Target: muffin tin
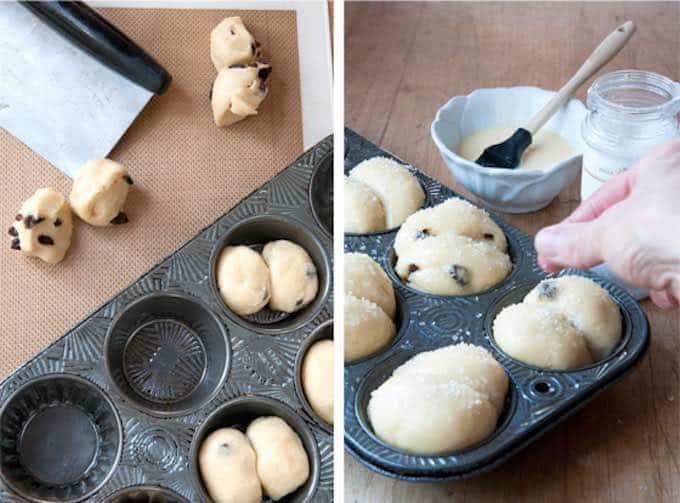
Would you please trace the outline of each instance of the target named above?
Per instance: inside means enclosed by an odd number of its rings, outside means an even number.
[[[310,411],[298,386],[296,360],[310,338],[332,322],[332,237],[324,226],[333,198],[324,192],[332,175],[333,138],[328,137],[185,244],[0,383],[0,502],[39,501],[134,503],[207,503],[195,457],[202,438],[217,427],[244,426],[258,415],[276,414],[288,422],[302,440],[310,460],[310,477],[306,484],[281,502],[333,501],[333,431]],[[319,293],[313,304],[283,320],[243,319],[228,310],[214,288],[213,259],[226,244],[246,243],[255,246],[280,238],[291,239],[307,249],[319,270]]]
[[[559,274],[576,274],[589,277],[605,288],[619,306],[623,321],[622,341],[610,357],[593,365],[569,371],[552,371],[535,368],[513,359],[496,346],[491,333],[492,320],[503,306],[520,301],[529,290],[547,276],[538,265],[531,237],[490,214],[507,236],[513,269],[506,279],[487,291],[472,295],[442,296],[421,292],[406,285],[393,271],[394,257],[392,246],[397,230],[361,235],[345,234],[345,251],[366,253],[376,260],[387,272],[395,288],[399,311],[395,341],[388,348],[360,361],[344,365],[344,413],[346,450],[367,467],[381,474],[405,480],[435,482],[467,477],[490,470],[527,446],[548,430],[593,399],[600,391],[620,378],[642,358],[649,343],[649,327],[644,313],[634,299],[617,285],[607,282],[587,271],[567,270]],[[388,378],[393,370],[415,354],[460,342],[467,342],[487,348],[507,372],[511,382],[505,408],[499,419],[496,431],[481,443],[461,451],[431,456],[415,455],[387,445],[373,433],[366,412],[370,393]],[[345,132],[345,173],[363,160],[378,155],[391,157],[404,162],[347,128]],[[413,169],[428,194],[426,205],[432,206],[458,195],[443,185]]]

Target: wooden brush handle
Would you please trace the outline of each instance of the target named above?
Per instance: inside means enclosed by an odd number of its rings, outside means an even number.
[[[615,30],[604,39],[567,83],[563,86],[543,108],[530,119],[524,128],[534,135],[572,95],[578,88],[620,52],[635,32],[635,24],[631,21],[627,21]]]

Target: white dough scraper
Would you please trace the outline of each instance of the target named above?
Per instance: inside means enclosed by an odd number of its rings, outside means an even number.
[[[0,2],[0,126],[71,178],[87,160],[106,157],[154,94],[161,94],[168,88],[171,78],[167,71],[120,31],[92,9],[80,2]]]

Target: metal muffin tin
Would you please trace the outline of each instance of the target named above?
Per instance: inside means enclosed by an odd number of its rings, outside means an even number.
[[[593,365],[569,371],[552,371],[536,368],[511,358],[496,346],[491,333],[492,320],[504,305],[520,302],[526,293],[548,275],[538,267],[531,237],[489,213],[507,237],[513,269],[507,278],[491,289],[474,295],[443,296],[424,293],[407,286],[395,273],[392,245],[398,229],[363,235],[345,234],[345,251],[367,253],[386,270],[394,286],[399,310],[396,321],[397,335],[389,347],[363,360],[344,366],[344,395],[345,448],[358,460],[369,468],[384,475],[405,480],[435,482],[467,477],[490,470],[533,442],[540,436],[590,401],[602,390],[620,378],[642,358],[649,343],[649,329],[646,316],[637,303],[626,291],[586,271],[566,270],[559,274],[577,274],[590,277],[607,290],[619,306],[623,322],[622,341],[610,357]],[[476,344],[490,351],[508,373],[510,384],[505,409],[499,418],[497,429],[489,438],[470,448],[442,455],[426,456],[412,454],[387,445],[373,433],[366,411],[370,393],[389,377],[393,370],[415,354],[460,342]],[[346,127],[345,173],[363,160],[376,156],[387,156],[407,164]],[[432,206],[458,195],[448,188],[414,169],[427,194],[425,206]]]
[[[331,502],[333,498],[333,431],[309,409],[299,383],[297,360],[309,341],[332,322],[332,230],[322,227],[333,199],[326,191],[333,172],[333,137],[328,137],[177,250],[43,351],[22,366],[0,384],[0,502],[90,501],[116,503],[192,503],[208,501],[197,466],[197,453],[201,439],[217,427],[242,427],[259,415],[279,415],[299,434],[311,462],[308,482],[281,502]],[[217,254],[225,244],[262,245],[274,239],[292,239],[311,254],[319,275],[319,292],[315,301],[299,312],[278,321],[240,318],[228,309],[215,289],[213,269]]]

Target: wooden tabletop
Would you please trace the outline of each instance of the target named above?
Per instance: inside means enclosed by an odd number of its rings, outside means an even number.
[[[438,108],[450,98],[483,87],[530,85],[558,89],[606,34],[629,18],[639,27],[632,41],[605,70],[628,68],[652,70],[680,81],[680,3],[418,3],[345,3],[346,125],[425,172],[468,196],[450,175],[431,138],[430,125]],[[680,501],[680,357],[679,312],[663,312],[647,301],[641,303],[651,322],[652,340],[648,354],[635,370],[581,411],[495,471],[472,479],[444,484],[417,484],[401,482],[372,473],[346,454],[345,468],[345,493],[347,502],[500,502],[631,502]],[[511,223],[530,233],[565,218],[579,203],[580,180],[558,196],[548,208],[532,214],[503,216]],[[584,100],[587,84],[577,95]]]

